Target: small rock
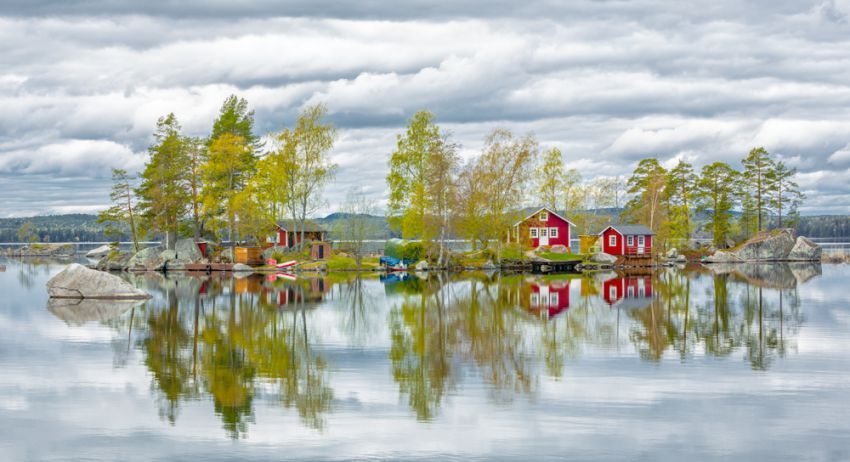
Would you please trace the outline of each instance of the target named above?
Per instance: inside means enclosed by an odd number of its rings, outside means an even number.
[[[47,282],[49,297],[54,298],[129,299],[146,299],[150,296],[119,277],[108,273],[90,269],[78,264],[71,264]]]
[[[603,252],[599,252],[594,254],[590,256],[589,261],[594,263],[609,264],[613,264],[617,262],[617,257]]]
[[[232,271],[237,272],[254,272],[253,268],[247,265],[239,263],[233,265]]]
[[[86,257],[94,259],[97,258],[101,258],[108,255],[112,251],[112,247],[108,245],[103,245],[94,249],[93,249],[86,253]]]
[[[565,254],[569,253],[569,249],[564,245],[559,244],[557,245],[553,245],[550,249],[551,252],[557,254]]]
[[[678,256],[679,255],[677,250],[676,248],[672,248],[667,251],[666,256],[669,259],[676,259]]]

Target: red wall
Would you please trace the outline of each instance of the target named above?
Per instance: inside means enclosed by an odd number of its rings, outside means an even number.
[[[553,317],[558,314],[569,309],[570,303],[569,297],[570,287],[570,280],[554,282],[550,285],[539,284],[535,283],[531,283],[531,292],[529,300],[529,309],[534,312],[541,312],[546,311],[548,317]],[[557,294],[557,300],[553,302],[552,297],[553,294]],[[544,300],[540,293],[543,292],[547,300]],[[546,290],[540,288],[545,286]],[[546,291],[549,295],[545,295]]]
[[[530,228],[533,227],[537,228],[546,227],[548,232],[548,228],[558,228],[558,238],[549,237],[549,246],[558,245],[563,245],[570,249],[570,227],[568,222],[549,212],[548,220],[545,222],[539,221],[539,211],[538,213],[526,219],[520,225],[522,228],[522,234],[531,237]],[[533,247],[538,247],[540,244],[540,239],[539,238],[530,238]]]
[[[622,236],[612,228],[607,228],[602,235],[603,242],[602,244],[603,252],[612,255],[637,255],[639,235],[633,235],[633,243],[630,247],[628,244],[628,236]],[[652,235],[645,235],[644,254],[651,255],[652,245]],[[612,235],[616,237],[616,242],[614,246],[609,246],[609,236]]]
[[[633,299],[648,299],[652,297],[652,284],[650,276],[639,276],[637,277],[620,277],[611,279],[603,283],[603,297],[608,304],[612,305],[624,298]],[[640,280],[642,280],[643,288],[643,294],[640,290],[641,285]]]
[[[612,228],[608,228],[603,232],[602,236],[603,242],[602,244],[603,252],[612,255],[622,255],[622,241],[623,237],[617,232]],[[609,236],[613,235],[616,239],[614,246],[609,245],[610,240]]]

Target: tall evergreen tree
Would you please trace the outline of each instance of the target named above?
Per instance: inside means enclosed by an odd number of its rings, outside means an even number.
[[[126,227],[129,232],[133,246],[134,252],[139,252],[137,205],[137,200],[132,186],[133,178],[129,176],[125,170],[118,168],[112,168],[112,178],[113,184],[110,196],[113,205],[106,210],[100,212],[97,221],[100,223],[119,223]],[[107,228],[109,234],[121,234],[120,232]]]
[[[710,212],[710,221],[709,225],[713,234],[713,241],[716,246],[721,247],[725,245],[731,232],[732,220],[731,212],[734,205],[734,188],[737,181],[738,173],[727,164],[723,162],[716,162],[702,167],[701,176],[697,184],[696,195],[699,210]]]
[[[669,205],[669,214],[668,225],[670,229],[670,237],[679,240],[689,240],[692,232],[691,209],[696,188],[697,178],[693,171],[692,165],[681,160],[668,174],[665,192]]]
[[[792,168],[790,169],[781,161],[776,163],[775,167],[770,176],[772,185],[770,197],[770,205],[776,212],[778,216],[778,227],[783,228],[783,211],[793,219],[796,215],[797,208],[805,197],[799,190],[797,183],[793,179],[796,174],[796,169]],[[788,220],[786,219],[785,225],[788,225]]]
[[[240,98],[235,95],[231,95],[225,99],[220,109],[219,114],[213,124],[212,131],[208,139],[208,146],[222,135],[226,133],[243,138],[245,142],[251,149],[251,154],[256,155],[262,147],[260,139],[253,133],[254,123],[254,111],[248,109],[248,102],[244,98]]]
[[[775,169],[775,164],[768,152],[762,147],[752,149],[746,158],[741,161],[744,167],[743,176],[744,181],[743,184],[748,194],[752,199],[756,217],[756,231],[759,232],[766,228],[766,217],[770,210],[770,192],[773,187],[772,173]]]
[[[177,235],[179,220],[184,216],[190,201],[190,195],[187,188],[188,174],[190,170],[190,159],[185,148],[180,132],[181,128],[174,114],[172,113],[159,119],[154,136],[156,142],[148,149],[150,158],[141,176],[142,180],[136,192],[140,200],[138,208],[147,228],[164,233],[166,247],[173,250]]]

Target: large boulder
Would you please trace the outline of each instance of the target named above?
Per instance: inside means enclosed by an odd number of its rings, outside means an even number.
[[[793,247],[787,256],[787,260],[792,261],[821,261],[822,249],[818,244],[807,238],[802,236],[798,236]]]
[[[588,260],[593,263],[606,264],[613,264],[617,262],[617,257],[603,252],[599,252],[590,256]]]
[[[112,247],[108,245],[103,245],[93,249],[86,253],[86,258],[99,259],[108,255],[112,251]]]
[[[666,256],[669,259],[674,260],[679,256],[678,251],[676,248],[672,248],[667,251]]]
[[[160,256],[164,249],[160,246],[153,246],[141,250],[131,257],[127,264],[130,270],[155,270],[162,267],[162,263]]]
[[[430,268],[426,260],[421,260],[415,264],[415,270],[418,271],[426,271]]]
[[[185,262],[191,263],[200,261],[203,257],[196,242],[192,238],[188,239],[181,239],[176,242],[175,247],[176,259]]]
[[[148,294],[117,276],[108,273],[90,269],[78,264],[71,264],[47,282],[48,293],[51,298],[120,299],[144,299],[151,298]]]
[[[795,244],[795,238],[793,230],[789,229],[783,229],[760,233],[748,240],[733,252],[740,260],[747,261],[779,261],[786,260],[788,256]]]
[[[551,252],[557,254],[565,254],[569,253],[569,249],[564,245],[559,244],[557,245],[553,245],[550,249]]]
[[[737,263],[743,261],[738,257],[731,251],[717,250],[714,254],[709,256],[705,257],[703,261],[707,263]]]
[[[262,255],[264,261],[268,260],[273,257],[274,254],[285,254],[291,251],[287,247],[279,246],[273,246],[263,250]]]

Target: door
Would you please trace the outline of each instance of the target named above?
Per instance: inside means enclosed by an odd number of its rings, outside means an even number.
[[[324,245],[319,245],[318,248],[318,258],[319,260],[323,260],[325,258]]]
[[[544,227],[540,228],[539,246],[549,245],[548,228]]]
[[[638,246],[637,253],[641,255],[643,255],[645,251],[645,236],[641,235],[637,237],[638,242]]]

